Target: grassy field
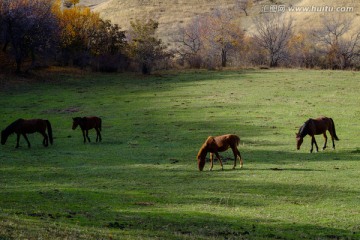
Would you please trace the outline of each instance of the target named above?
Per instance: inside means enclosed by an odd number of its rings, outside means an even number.
[[[0,146],[0,239],[360,239],[360,187],[359,183],[360,169],[360,111],[359,106],[360,72],[345,71],[278,70],[243,70],[239,71],[203,71],[169,72],[147,77],[129,74],[99,75],[63,74],[54,79],[35,83],[18,83],[14,85],[3,85],[0,91],[0,129],[4,128],[17,118],[46,118],[51,121],[55,138],[53,147],[43,148],[39,134],[28,135],[32,146],[29,150],[23,137],[19,149],[15,149],[15,135],[10,136],[5,146]],[[195,156],[208,135],[216,135],[235,132],[242,139],[239,149],[244,159],[244,168],[232,170],[232,151],[220,154],[225,160],[224,171],[215,163],[213,172],[208,171],[209,163],[205,165],[205,172],[198,172]],[[337,148],[310,154],[310,138],[306,137],[300,151],[296,151],[295,134],[307,118],[325,115],[333,118],[340,141],[336,142]],[[90,132],[91,143],[83,144],[80,130],[71,130],[72,116],[97,115],[103,118],[103,143],[95,143],[95,131]],[[318,145],[322,147],[323,137],[317,136]]]

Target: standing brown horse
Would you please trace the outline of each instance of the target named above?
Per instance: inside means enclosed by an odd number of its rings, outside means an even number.
[[[48,145],[49,140],[52,145],[53,143],[52,128],[50,123],[48,120],[38,119],[31,119],[27,120],[23,119],[18,119],[12,123],[6,128],[1,132],[1,144],[3,145],[5,144],[7,140],[9,135],[13,133],[17,133],[17,141],[16,148],[20,147],[19,146],[20,135],[23,135],[28,144],[29,149],[30,147],[30,143],[28,139],[26,134],[38,132],[43,135],[44,139],[43,140],[43,144],[46,148]],[[48,133],[47,135],[46,133],[46,128]]]
[[[314,135],[318,135],[323,134],[325,141],[323,148],[323,150],[325,150],[327,142],[327,138],[326,131],[329,131],[331,136],[333,145],[333,149],[335,149],[335,146],[334,139],[338,141],[339,139],[336,134],[334,122],[332,118],[322,117],[318,117],[320,118],[312,119],[308,119],[300,128],[298,133],[296,133],[297,147],[298,151],[299,150],[305,136],[307,135],[311,136],[312,140],[311,141],[311,146],[310,153],[314,152],[313,151],[313,145],[315,144],[316,148],[316,152],[318,152],[318,146],[315,139]]]
[[[77,117],[73,118],[73,123],[72,128],[74,131],[77,127],[79,125],[82,131],[84,140],[84,143],[86,143],[86,137],[89,143],[90,141],[90,139],[88,135],[88,130],[95,128],[97,134],[96,141],[96,142],[100,141],[101,142],[102,141],[101,132],[100,134],[102,123],[102,122],[101,118],[94,116],[90,117]]]
[[[222,169],[223,171],[223,165],[219,155],[218,152],[222,152],[227,150],[230,148],[232,149],[234,156],[234,163],[233,170],[234,168],[235,170],[237,157],[239,157],[240,161],[240,166],[242,169],[243,165],[243,161],[240,152],[237,148],[240,142],[240,138],[236,135],[230,134],[226,134],[228,135],[217,136],[215,137],[209,136],[205,142],[200,149],[197,155],[198,165],[199,170],[202,171],[205,165],[205,159],[208,152],[210,152],[210,159],[211,165],[209,170],[211,171],[213,167],[213,154],[215,154],[219,161]]]

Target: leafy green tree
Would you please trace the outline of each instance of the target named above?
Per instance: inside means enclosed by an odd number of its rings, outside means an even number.
[[[32,66],[34,66],[35,60],[35,56],[42,54],[46,54],[49,50],[53,48],[58,30],[57,18],[52,11],[52,0],[4,0],[0,2],[0,44],[2,44],[2,50],[5,52],[9,51],[14,57],[16,62],[16,68],[17,72],[21,72],[21,66],[25,58],[30,56],[32,60]]]
[[[92,40],[92,53],[96,55],[107,53],[110,54],[115,54],[121,52],[123,52],[126,45],[126,40],[125,31],[122,31],[120,27],[116,24],[111,24],[110,20],[103,20],[101,19],[96,31]]]
[[[166,57],[167,53],[165,51],[166,47],[161,40],[156,37],[156,31],[158,27],[158,22],[151,19],[146,21],[142,21],[138,19],[134,21],[131,21],[131,28],[128,34],[129,54],[132,59],[139,64],[142,74],[150,74],[153,68],[157,62]]]

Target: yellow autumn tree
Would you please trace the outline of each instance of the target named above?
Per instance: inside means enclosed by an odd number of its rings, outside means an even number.
[[[311,31],[301,31],[294,34],[291,38],[288,44],[288,50],[290,57],[292,66],[297,66],[309,68],[315,67],[317,65],[321,62],[322,55],[318,45],[317,45],[315,36],[313,35]]]
[[[105,62],[110,62],[109,59],[120,55],[124,56],[123,51],[126,45],[125,36],[125,32],[121,30],[119,26],[115,24],[111,24],[110,20],[104,20],[100,18],[99,13],[92,12],[90,8],[77,5],[78,0],[71,0],[72,7],[68,8],[63,8],[63,1],[59,0],[56,0],[53,6],[53,11],[59,19],[60,33],[60,40],[59,38],[62,59],[63,63],[67,64],[72,60],[75,65],[84,66],[95,62],[93,58],[98,57],[108,58]],[[113,60],[111,64],[116,65],[116,60]],[[110,69],[113,66],[106,66]]]
[[[59,22],[61,31],[61,44],[62,48],[69,49],[89,49],[91,43],[92,38],[100,25],[101,19],[98,13],[92,12],[90,8],[76,5],[74,7],[67,9],[61,9],[61,0],[57,0],[54,10],[59,18]]]
[[[206,22],[202,24],[203,27],[201,31],[201,35],[204,40],[204,49],[208,56],[219,56],[221,60],[221,66],[226,67],[228,63],[229,57],[229,53],[235,52],[242,44],[244,35],[239,23],[236,15],[229,10],[216,9],[208,16],[203,20]],[[212,61],[215,59],[210,59],[208,60]]]

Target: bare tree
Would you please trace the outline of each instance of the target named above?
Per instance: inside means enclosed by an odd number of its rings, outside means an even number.
[[[340,68],[342,69],[351,67],[356,59],[360,57],[360,29],[358,28],[351,32],[353,26],[353,22],[351,18],[346,18],[342,15],[328,15],[323,18],[322,25],[321,29],[314,30],[314,34],[318,40],[319,46],[322,47],[327,57],[327,63],[329,67],[334,68]]]
[[[244,34],[239,25],[237,17],[231,10],[221,9],[216,9],[210,13],[210,14],[195,18],[184,28],[180,29],[176,42],[181,53],[190,64],[192,66],[200,67],[199,64],[204,63],[206,68],[214,68],[218,66],[226,67],[229,59],[229,54],[234,53],[237,47],[242,44]]]
[[[201,66],[201,58],[200,53],[203,48],[204,43],[201,34],[203,26],[202,25],[201,17],[197,16],[190,21],[191,22],[184,27],[180,27],[178,35],[174,36],[173,40],[177,46],[176,47],[177,54],[180,55],[181,59],[187,62],[191,67],[195,67],[200,68]]]
[[[247,17],[249,15],[248,13],[248,9],[252,7],[253,5],[253,0],[236,0],[235,2],[235,6],[239,9],[243,11]]]
[[[254,19],[254,23],[256,28],[256,32],[253,37],[255,41],[259,48],[266,50],[268,55],[268,59],[270,67],[274,67],[278,66],[281,60],[285,60],[287,53],[287,46],[293,34],[293,20],[290,18],[287,20],[283,14],[275,13],[273,14],[264,14]]]
[[[221,66],[226,68],[228,61],[228,55],[231,50],[234,50],[236,46],[241,44],[244,35],[239,25],[236,21],[236,14],[235,14],[229,10],[216,9],[212,13],[207,19],[208,21],[207,33],[206,37],[210,46],[214,49],[216,49],[220,52],[221,60]]]

